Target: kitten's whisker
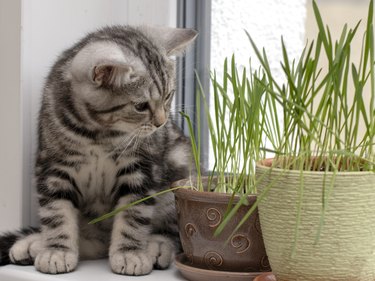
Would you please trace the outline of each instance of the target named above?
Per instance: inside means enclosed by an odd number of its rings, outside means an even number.
[[[195,106],[192,105],[187,105],[183,103],[177,103],[179,104],[176,103],[174,104],[173,105],[171,109],[178,108],[193,107]]]
[[[141,143],[141,138],[139,138],[140,135],[142,131],[144,131],[143,127],[139,132],[138,136],[135,142],[134,149],[137,150],[138,150],[139,147]]]
[[[179,104],[181,105],[176,105],[172,108],[171,108],[170,112],[178,112],[182,110],[190,109],[194,109],[196,107],[192,105],[187,106],[183,104]]]
[[[135,153],[138,149],[138,143],[140,139],[139,137],[143,129],[142,128],[142,127],[138,129],[136,134],[135,135],[134,143],[131,149],[130,150],[131,156],[133,156],[134,157],[136,153]]]
[[[147,150],[150,154],[152,150],[151,151],[150,139],[151,141],[151,136],[147,136],[145,140],[145,146],[146,152]]]
[[[128,148],[133,141],[135,139],[136,139],[139,134],[138,132],[138,134],[134,134],[130,140],[122,151],[117,157],[116,160],[118,160],[124,153]]]
[[[151,136],[148,140],[147,145],[148,143],[148,147],[150,154],[152,152],[151,143]]]
[[[124,137],[120,142],[120,143],[115,146],[114,149],[107,154],[106,157],[112,157],[113,154],[117,152],[122,150],[122,146],[131,138],[133,137],[133,132],[129,134]]]

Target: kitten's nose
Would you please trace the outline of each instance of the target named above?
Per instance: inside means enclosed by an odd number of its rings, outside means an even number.
[[[156,126],[158,128],[162,126],[165,122],[165,118],[164,120],[160,121],[162,120],[155,121],[157,120],[154,121],[154,126]]]
[[[154,124],[157,128],[161,127],[164,123],[156,123],[158,124]]]
[[[155,126],[159,128],[161,126],[166,122],[166,116],[164,112],[157,112],[154,117],[153,123],[154,125]]]

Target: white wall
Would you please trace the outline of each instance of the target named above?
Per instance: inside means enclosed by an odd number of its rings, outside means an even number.
[[[247,30],[260,49],[265,46],[270,62],[271,68],[280,69],[279,62],[282,57],[281,44],[280,45],[281,36],[283,36],[288,48],[289,54],[292,58],[297,56],[303,49],[304,43],[306,12],[306,0],[238,0],[234,1],[220,0],[212,0],[212,24],[211,47],[211,67],[220,70],[222,66],[225,57],[231,57],[232,53],[235,53],[238,65],[248,67],[249,58],[251,57],[255,68],[257,61],[244,30]]]
[[[358,67],[361,55],[363,35],[366,27],[369,0],[348,0],[344,1],[332,0],[318,0],[317,2],[324,24],[329,26],[333,41],[334,40],[339,40],[344,25],[347,24],[349,29],[353,29],[361,19],[361,23],[351,43],[351,61]],[[305,36],[310,42],[317,37],[318,30],[312,6],[309,0],[307,6],[306,34]],[[370,84],[369,81],[364,89],[363,97],[366,105],[370,105],[371,93]],[[320,60],[319,58],[320,67],[323,68],[323,73],[326,73],[328,66],[328,62],[325,55],[321,55]],[[351,80],[349,80],[348,87],[348,91],[349,99],[353,100],[355,92],[355,88]],[[360,122],[359,127],[359,134],[358,139],[364,135],[366,130],[364,122]]]
[[[21,0],[0,0],[0,232],[6,226],[10,228],[19,226],[22,222],[21,210],[22,206],[22,164],[21,153],[22,149],[21,134],[21,106],[20,83],[20,60]]]
[[[176,0],[170,0],[24,0],[9,0],[0,0],[0,79],[5,80],[8,91],[4,91],[4,87],[0,87],[0,122],[2,134],[7,136],[0,139],[0,231],[10,229],[22,225],[37,224],[35,198],[30,200],[33,195],[32,175],[36,145],[36,121],[43,84],[50,68],[59,54],[88,32],[102,26],[114,24],[150,24],[176,26]],[[4,40],[11,29],[14,31],[12,41]],[[3,72],[13,71],[4,77]],[[21,73],[22,84],[19,82]],[[22,22],[22,32],[19,30]]]

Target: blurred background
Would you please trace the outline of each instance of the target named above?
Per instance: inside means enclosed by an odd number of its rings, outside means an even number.
[[[183,110],[190,113],[195,111],[196,88],[195,69],[202,81],[205,91],[209,94],[209,78],[210,70],[215,69],[220,73],[224,58],[236,54],[237,63],[242,66],[248,66],[249,58],[253,56],[244,29],[249,32],[260,48],[265,47],[270,60],[271,67],[278,71],[281,53],[280,38],[284,37],[291,58],[297,58],[307,41],[315,38],[317,30],[311,0],[111,0],[0,0],[0,231],[8,230],[31,224],[38,224],[34,187],[32,181],[38,110],[44,79],[59,54],[88,32],[102,26],[114,24],[126,24],[137,25],[141,24],[164,25],[175,27],[189,27],[197,29],[200,34],[195,46],[189,49],[184,58],[177,59],[178,79],[178,91],[175,101],[174,113]],[[369,0],[317,0],[325,24],[329,24],[333,38],[338,38],[345,23],[352,27],[361,19],[366,19]],[[361,47],[364,22],[359,30],[353,46],[353,61],[358,61]],[[204,163],[209,166],[209,154],[205,153]],[[180,126],[187,132],[182,119],[177,117]],[[207,134],[202,134],[202,142],[207,146]]]

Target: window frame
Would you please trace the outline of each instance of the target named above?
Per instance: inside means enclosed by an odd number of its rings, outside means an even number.
[[[177,93],[175,104],[183,106],[177,109],[189,115],[192,121],[194,132],[197,137],[197,117],[199,113],[201,117],[201,132],[200,136],[201,152],[201,167],[207,170],[209,162],[209,142],[208,125],[205,116],[202,98],[198,95],[199,83],[200,82],[208,103],[210,100],[210,64],[211,42],[211,0],[178,0],[177,5],[177,27],[184,28],[193,28],[199,32],[194,48],[194,52],[187,52],[185,56],[177,59]],[[187,136],[190,134],[185,120],[182,118],[176,118],[179,125]],[[201,104],[201,110],[197,113],[197,98],[200,98]]]

